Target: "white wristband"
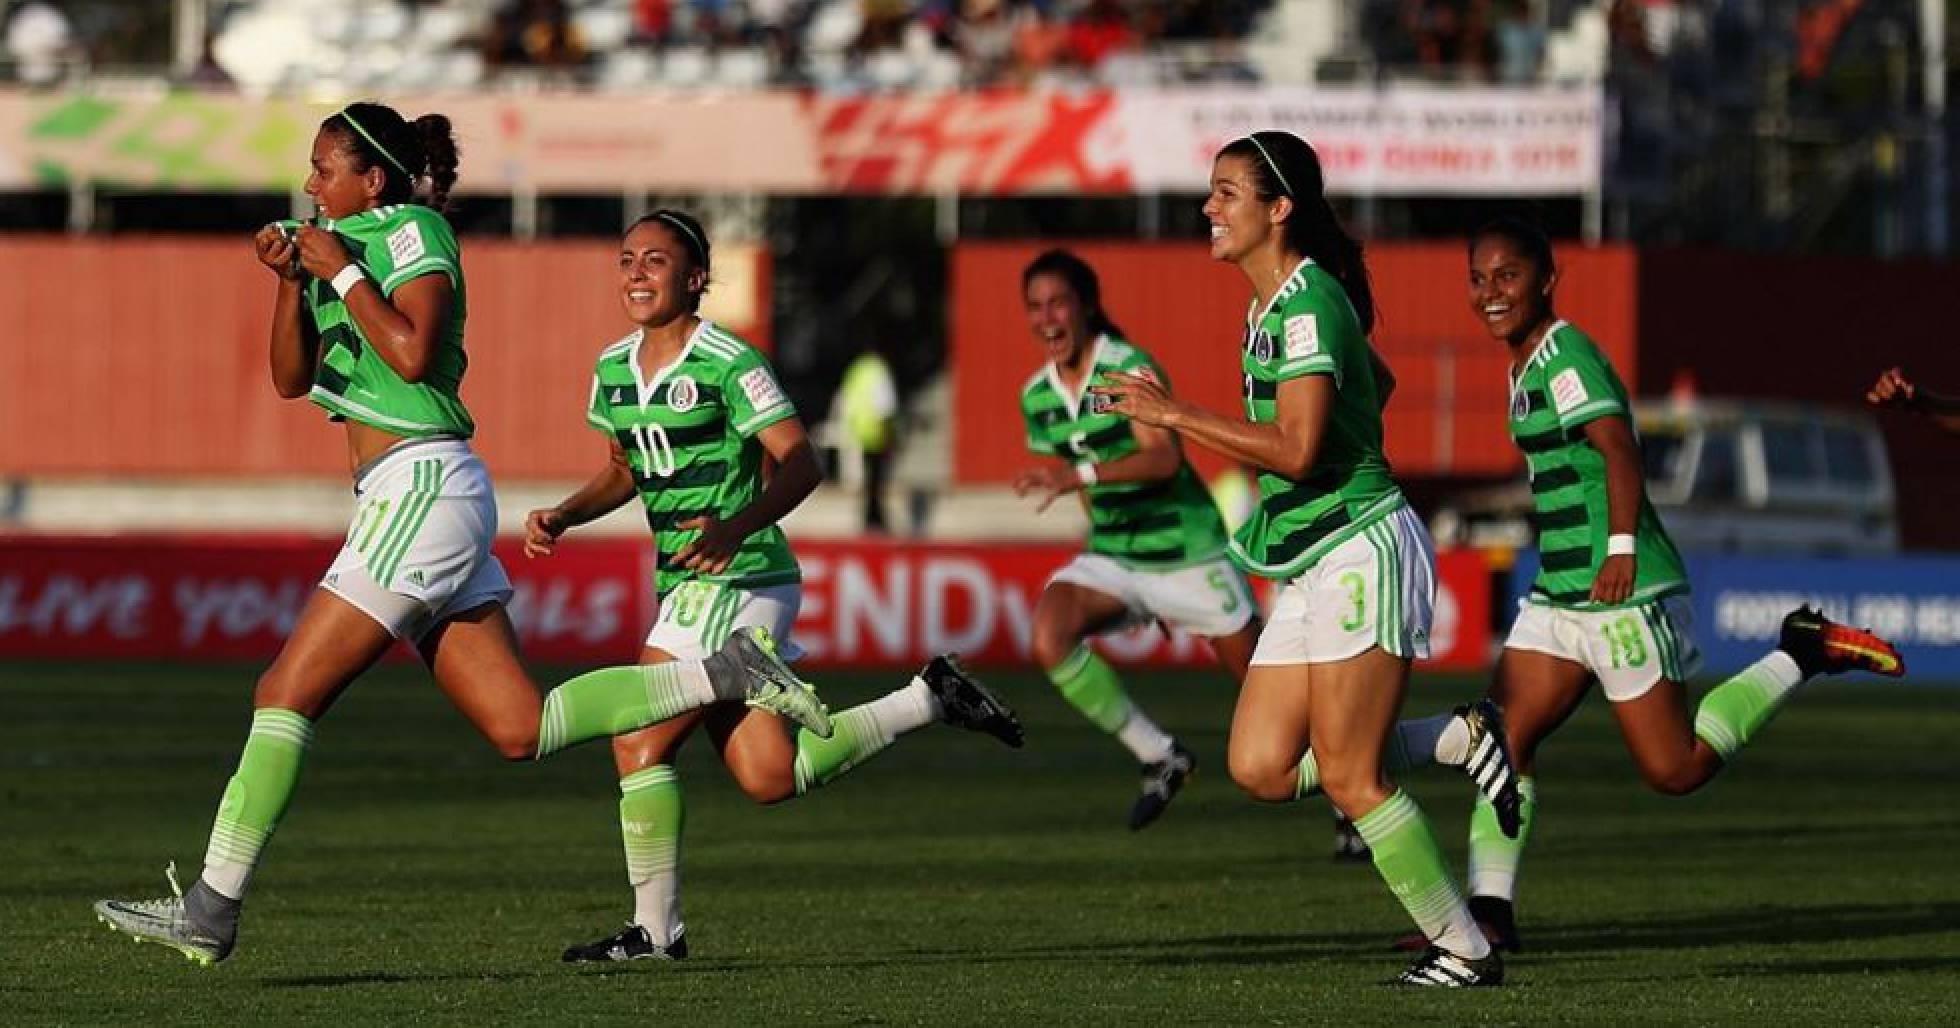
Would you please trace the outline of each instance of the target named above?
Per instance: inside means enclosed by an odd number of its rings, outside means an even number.
[[[333,277],[330,284],[339,296],[344,300],[352,289],[361,282],[366,281],[366,277],[358,265],[350,263]]]
[[[1098,477],[1093,462],[1084,461],[1075,465],[1075,472],[1082,485],[1087,486],[1097,485]]]
[[[1608,537],[1607,541],[1606,552],[1608,556],[1631,556],[1636,555],[1635,536],[1630,534],[1613,534]]]

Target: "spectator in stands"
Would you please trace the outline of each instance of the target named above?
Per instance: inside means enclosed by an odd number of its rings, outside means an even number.
[[[1010,75],[1013,84],[1025,85],[1044,75],[1061,63],[1069,47],[1068,26],[1050,17],[1038,4],[1026,4],[1019,10],[1012,29],[1014,65]]]
[[[1067,26],[1067,55],[1071,62],[1085,69],[1094,69],[1113,53],[1133,49],[1138,45],[1139,37],[1128,10],[1116,0],[1089,0]]]
[[[1538,78],[1547,42],[1545,26],[1536,16],[1531,0],[1500,0],[1492,35],[1496,58],[1496,77],[1498,82],[1513,85],[1530,83]]]
[[[7,56],[14,63],[16,76],[25,83],[38,86],[52,84],[60,75],[63,62],[79,56],[70,22],[57,7],[42,0],[29,0],[14,8],[6,23],[5,46]]]
[[[950,22],[948,34],[961,59],[963,80],[970,86],[984,86],[1000,81],[1008,72],[1014,56],[1014,30],[1002,0],[962,0],[958,17]]]
[[[563,0],[515,0],[500,9],[493,18],[485,39],[484,60],[491,67],[528,66],[544,68],[573,68],[585,62],[586,48]]]
[[[1490,47],[1489,10],[1490,0],[1405,0],[1402,10],[1403,25],[1413,40],[1419,63],[1434,74],[1482,78],[1488,70]]]
[[[634,42],[656,45],[665,44],[674,28],[673,0],[635,0],[633,11],[633,24],[631,36]]]

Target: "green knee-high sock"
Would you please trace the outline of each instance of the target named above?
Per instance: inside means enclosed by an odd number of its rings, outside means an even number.
[[[236,771],[226,786],[209,838],[202,880],[211,888],[230,899],[242,899],[260,855],[288,805],[313,734],[312,722],[297,712],[276,708],[263,708],[254,712],[252,725]]]
[[[1175,745],[1175,740],[1136,706],[1123,688],[1116,672],[1087,645],[1083,643],[1062,663],[1047,671],[1049,679],[1067,701],[1102,730],[1116,737],[1138,761],[1147,764],[1166,759]]]
[[[942,714],[930,689],[925,682],[915,677],[909,684],[871,702],[832,715],[833,735],[825,740],[804,729],[797,733],[797,754],[794,764],[795,786],[798,795],[831,782],[887,748],[900,736],[932,723]]]
[[[657,945],[666,946],[679,938],[684,928],[680,912],[679,848],[684,821],[683,797],[675,771],[670,765],[656,765],[621,778],[620,819],[629,881],[635,896],[634,922],[647,930]]]
[[[1087,645],[1081,645],[1061,663],[1047,671],[1048,678],[1058,689],[1065,700],[1106,733],[1116,734],[1136,711],[1134,705],[1124,689],[1116,672]]]
[[[657,664],[605,668],[582,674],[553,689],[544,699],[536,755],[541,758],[582,742],[634,731],[715,702],[717,697],[701,661],[670,661]]]
[[[1754,665],[1712,689],[1703,699],[1696,713],[1695,733],[1727,762],[1753,739],[1774,717],[1790,694],[1804,679],[1794,659],[1780,651],[1774,651]]]
[[[1367,814],[1354,819],[1355,828],[1370,847],[1376,869],[1426,937],[1434,944],[1458,956],[1477,960],[1489,953],[1488,942],[1472,921],[1463,897],[1445,867],[1443,854],[1425,817],[1411,798],[1399,789]]]
[[[1473,810],[1470,829],[1468,886],[1470,895],[1500,898],[1509,901],[1514,900],[1516,876],[1535,818],[1536,800],[1535,777],[1521,776],[1518,783],[1521,823],[1517,838],[1513,839],[1503,835],[1495,809],[1487,798],[1479,795]]]

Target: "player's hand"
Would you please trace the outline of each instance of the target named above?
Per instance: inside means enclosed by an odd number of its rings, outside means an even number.
[[[1901,368],[1895,366],[1882,373],[1866,395],[1868,403],[1883,407],[1912,408],[1917,398],[1916,387],[1903,373]]]
[[[1036,513],[1044,512],[1057,498],[1082,489],[1082,481],[1073,469],[1056,466],[1043,466],[1020,473],[1014,481],[1013,488],[1017,497],[1025,497],[1031,494],[1040,494],[1041,498],[1037,506]]]
[[[1091,393],[1096,412],[1115,411],[1143,424],[1170,428],[1180,408],[1155,376],[1125,372],[1107,372],[1106,383],[1092,387]]]
[[[729,522],[704,514],[678,523],[673,527],[682,531],[699,531],[700,535],[675,554],[673,561],[676,567],[700,574],[715,575],[725,570],[739,550],[746,536]]]
[[[347,250],[337,235],[331,231],[308,225],[301,225],[295,234],[301,266],[305,271],[321,281],[330,281],[352,262]]]
[[[1631,554],[1609,555],[1603,562],[1591,588],[1589,600],[1597,604],[1617,604],[1625,601],[1632,593],[1636,575],[1636,558]]]
[[[529,558],[549,556],[555,552],[555,543],[569,527],[563,513],[555,507],[532,510],[527,516],[525,524],[524,553]]]
[[[297,281],[301,274],[295,258],[298,252],[296,244],[278,224],[268,224],[255,233],[254,244],[258,260],[282,279],[288,281]]]

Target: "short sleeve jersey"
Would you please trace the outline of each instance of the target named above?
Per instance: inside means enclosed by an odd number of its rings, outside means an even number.
[[[455,290],[448,327],[437,341],[424,379],[416,383],[405,382],[375,351],[329,282],[308,279],[303,295],[319,338],[319,355],[309,399],[340,419],[351,420],[403,436],[473,435],[475,426],[458,393],[468,364],[464,346],[467,300],[458,244],[450,225],[438,211],[416,204],[387,205],[338,220],[320,220],[318,227],[335,232],[353,260],[386,298],[403,284],[424,275],[444,274]],[[290,229],[300,222],[284,221],[279,224]]]
[[[1099,483],[1085,489],[1090,526],[1088,550],[1138,570],[1166,570],[1215,559],[1225,553],[1225,526],[1208,492],[1188,463],[1182,462],[1171,479],[1148,482]],[[1052,362],[1031,378],[1023,388],[1020,403],[1029,451],[1079,462],[1108,463],[1139,450],[1129,417],[1111,411],[1097,412],[1088,392],[1112,371],[1150,374],[1169,384],[1163,369],[1141,349],[1103,334],[1092,344],[1091,369],[1079,392],[1069,392]]]
[[[1303,259],[1262,312],[1255,301],[1248,313],[1242,356],[1244,412],[1249,421],[1262,424],[1276,421],[1280,383],[1314,374],[1331,377],[1335,393],[1315,464],[1298,480],[1267,469],[1258,474],[1260,504],[1238,531],[1230,550],[1234,562],[1251,574],[1274,579],[1292,578],[1313,567],[1324,554],[1405,504],[1383,452],[1383,408],[1388,384],[1379,378],[1370,346],[1341,284],[1310,259]]]
[[[1587,598],[1605,553],[1609,531],[1605,458],[1585,440],[1583,425],[1607,416],[1631,417],[1627,392],[1610,363],[1587,336],[1561,320],[1550,328],[1511,382],[1508,426],[1512,439],[1526,457],[1533,497],[1533,519],[1540,552],[1540,568],[1529,593],[1531,602],[1566,608],[1600,609]],[[1688,588],[1682,561],[1643,490],[1636,523],[1636,579],[1633,592],[1621,606],[1639,605]]]
[[[625,452],[659,554],[655,591],[663,597],[683,581],[702,579],[748,589],[800,581],[800,570],[780,527],[772,525],[746,538],[730,565],[718,575],[704,577],[672,565],[672,557],[699,534],[675,526],[703,514],[725,520],[750,505],[762,490],[764,451],[756,433],[797,414],[762,355],[735,335],[704,318],[690,337],[679,358],[647,380],[638,361],[642,333],[637,331],[605,349],[597,359],[589,397],[588,423],[615,439]]]

